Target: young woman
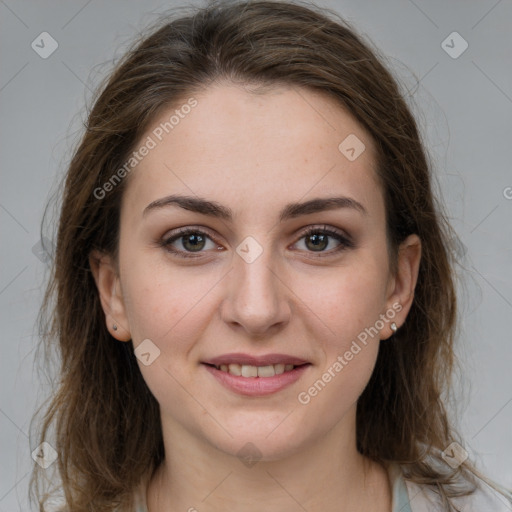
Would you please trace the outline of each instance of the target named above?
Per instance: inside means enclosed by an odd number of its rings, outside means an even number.
[[[241,3],[213,3],[186,16],[167,20],[127,53],[98,96],[88,118],[86,130],[69,167],[63,197],[54,270],[42,315],[49,321],[48,342],[56,338],[62,363],[59,387],[46,411],[39,442],[48,442],[40,457],[57,459],[47,470],[36,464],[31,486],[42,511],[50,509],[45,501],[61,488],[62,510],[162,512],[191,511],[377,511],[512,510],[511,494],[481,476],[468,459],[443,407],[453,364],[456,308],[451,257],[447,246],[451,230],[432,194],[429,166],[417,127],[392,76],[376,55],[345,22],[330,12],[299,3],[253,1]],[[42,489],[42,472],[58,469],[56,488]]]

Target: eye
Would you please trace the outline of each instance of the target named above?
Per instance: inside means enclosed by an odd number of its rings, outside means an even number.
[[[307,252],[322,253],[327,253],[327,255],[332,255],[348,248],[354,247],[354,243],[344,234],[340,231],[324,226],[322,227],[311,227],[304,231],[299,241],[304,239],[304,244]],[[335,239],[339,244],[327,251],[325,249],[330,245],[330,239]],[[320,256],[324,256],[324,254],[320,254]]]
[[[189,228],[180,228],[171,236],[163,239],[160,243],[161,246],[178,257],[191,258],[199,257],[201,255],[196,256],[192,253],[201,253],[204,248],[208,239],[211,243],[210,249],[219,248],[218,244],[215,244],[209,234],[199,229]],[[180,248],[175,248],[175,243],[181,240],[177,245],[182,247]]]
[[[177,229],[172,235],[161,240],[158,244],[171,253],[179,257],[188,258],[199,258],[204,249],[222,249],[207,232],[197,228],[188,227]],[[320,256],[336,254],[348,248],[354,247],[354,243],[344,234],[340,231],[324,226],[322,227],[310,227],[302,232],[301,236],[298,242],[304,239],[305,241],[306,252],[321,253]],[[330,244],[330,239],[336,240],[339,244],[327,251],[325,250]],[[207,241],[211,241],[211,247],[207,247]]]

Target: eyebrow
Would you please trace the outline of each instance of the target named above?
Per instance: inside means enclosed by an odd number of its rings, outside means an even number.
[[[198,197],[178,195],[171,195],[151,202],[143,211],[144,217],[148,212],[170,206],[176,205],[184,209],[228,221],[232,221],[234,216],[231,209],[217,202]],[[280,222],[298,217],[304,215],[341,208],[349,208],[357,211],[364,215],[368,213],[362,204],[352,198],[344,196],[337,197],[317,198],[300,203],[289,203],[281,210],[279,218]]]

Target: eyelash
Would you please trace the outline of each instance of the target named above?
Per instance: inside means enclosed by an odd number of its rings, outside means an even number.
[[[214,239],[207,232],[200,229],[187,227],[188,228],[180,228],[173,233],[170,237],[165,238],[159,241],[159,245],[169,252],[181,258],[199,258],[195,254],[200,255],[202,251],[195,253],[178,250],[171,247],[171,244],[177,240],[189,234],[199,234],[208,238],[216,243]],[[348,238],[340,232],[326,226],[320,227],[310,227],[303,231],[297,241],[314,234],[325,234],[337,240],[341,244],[336,248],[326,252],[327,256],[329,256],[354,247],[354,243]],[[313,257],[327,257],[322,255],[323,250]],[[314,254],[314,251],[307,251],[310,252]]]

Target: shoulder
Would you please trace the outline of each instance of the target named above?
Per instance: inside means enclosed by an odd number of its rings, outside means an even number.
[[[469,495],[451,498],[450,501],[455,510],[467,512],[480,512],[484,511],[501,512],[512,512],[512,494],[508,498],[503,494],[494,489],[482,480],[478,480],[476,489]],[[432,486],[413,483],[409,481],[405,481],[410,504],[411,512],[425,512],[444,511],[445,509],[440,496]]]

